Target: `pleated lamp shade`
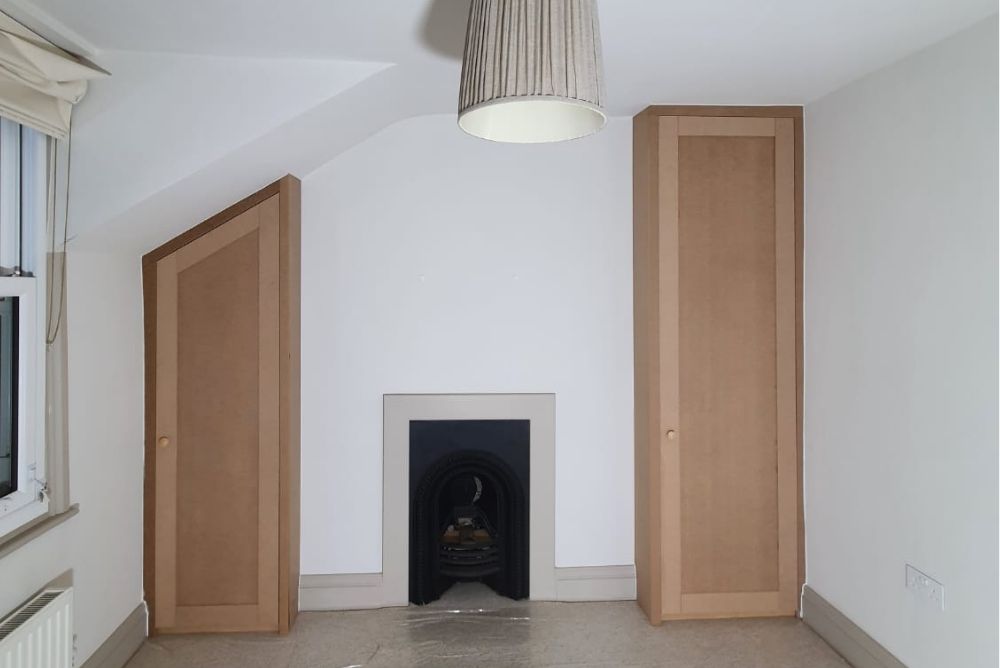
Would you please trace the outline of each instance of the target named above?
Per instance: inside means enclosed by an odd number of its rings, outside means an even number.
[[[599,131],[605,125],[603,72],[598,18],[594,0],[473,0],[470,9],[459,95],[459,125],[467,133],[493,141],[520,143],[552,142],[577,138]]]

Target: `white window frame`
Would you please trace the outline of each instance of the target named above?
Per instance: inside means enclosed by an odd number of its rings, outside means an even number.
[[[5,166],[16,160],[20,167],[17,180],[0,184],[7,194],[0,206],[0,214],[7,222],[22,215],[34,218],[33,224],[25,227],[26,238],[20,240],[7,224],[3,241],[7,244],[18,243],[26,254],[25,260],[33,270],[32,274],[0,277],[0,296],[18,297],[18,362],[17,441],[18,457],[16,490],[0,499],[0,541],[36,519],[49,513],[46,462],[45,406],[47,302],[46,257],[48,186],[48,139],[38,133],[27,152],[23,152],[20,140],[14,143],[13,138],[22,136],[16,123],[3,118],[0,124],[0,160]]]
[[[44,321],[44,310],[38,297],[40,279],[32,277],[0,277],[0,296],[18,298],[18,353],[17,386],[18,390],[17,413],[17,489],[0,500],[0,537],[12,532],[28,522],[48,512],[48,499],[45,493],[45,472],[44,419],[41,408],[44,404],[44,347],[41,333]]]

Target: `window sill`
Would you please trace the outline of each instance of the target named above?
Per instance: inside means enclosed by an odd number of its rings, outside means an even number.
[[[11,533],[0,538],[0,560],[48,531],[58,526],[78,513],[79,509],[78,504],[73,504],[64,512],[54,515],[47,515],[40,517]]]

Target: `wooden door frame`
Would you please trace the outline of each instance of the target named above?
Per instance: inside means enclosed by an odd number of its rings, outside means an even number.
[[[793,120],[794,217],[795,331],[796,399],[795,403],[797,478],[797,545],[798,587],[800,591],[805,579],[805,542],[802,470],[803,452],[802,430],[803,384],[803,332],[802,305],[804,193],[803,110],[802,106],[735,106],[651,105],[634,117],[634,210],[636,234],[643,216],[657,215],[650,209],[658,203],[658,118],[674,116],[757,118],[789,118]],[[659,565],[662,559],[660,496],[660,449],[641,442],[638,423],[635,467],[636,559],[637,574],[643,571],[647,576],[637,591],[637,597],[652,624],[660,624],[663,620],[662,601],[662,584]],[[649,416],[649,430],[659,439],[659,415]],[[634,249],[636,270],[642,258],[638,243]],[[659,356],[654,359],[644,360],[658,368]],[[646,151],[636,150],[641,140],[645,141]],[[653,397],[649,403],[659,405],[659,397]],[[636,349],[637,362],[644,352]],[[636,383],[638,388],[640,377],[637,370]]]
[[[292,175],[287,175],[143,255],[142,274],[144,321],[144,469],[143,492],[143,586],[148,615],[148,635],[155,635],[155,558],[156,418],[157,262],[185,246],[274,196],[279,195],[279,386],[279,543],[278,578],[279,632],[286,634],[294,622],[298,605],[299,537],[299,399],[300,239],[300,181]]]

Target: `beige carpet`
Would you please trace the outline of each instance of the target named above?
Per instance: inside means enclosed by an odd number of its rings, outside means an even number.
[[[162,636],[146,642],[129,664],[129,668],[291,668],[404,667],[625,666],[695,668],[842,668],[849,666],[806,626],[796,619],[773,619],[673,622],[650,627],[634,602],[578,603],[520,602],[502,598],[480,584],[466,584],[453,586],[440,601],[427,606],[350,612],[302,613],[292,633],[285,637],[262,635]]]

